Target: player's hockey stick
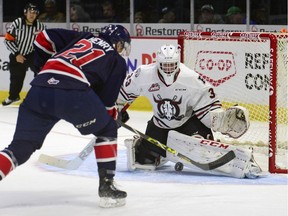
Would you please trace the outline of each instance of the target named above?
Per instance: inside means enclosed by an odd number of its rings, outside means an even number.
[[[229,162],[235,158],[236,156],[234,152],[232,150],[227,153],[221,157],[213,161],[206,163],[200,163],[193,160],[171,148],[161,143],[155,139],[145,134],[144,134],[128,125],[120,121],[117,121],[119,125],[123,126],[126,129],[138,135],[152,144],[153,144],[165,150],[190,163],[203,170],[212,170],[217,168]]]
[[[74,159],[68,160],[55,157],[44,154],[41,154],[39,157],[38,161],[41,163],[43,163],[52,166],[69,170],[73,170],[78,169],[81,165],[87,158],[91,153],[93,151],[96,140],[96,138],[94,137]]]

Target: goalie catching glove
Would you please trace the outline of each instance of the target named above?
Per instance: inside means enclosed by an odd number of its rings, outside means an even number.
[[[241,106],[236,105],[231,107],[226,110],[221,109],[217,109],[210,112],[211,114],[211,127],[214,132],[221,132],[222,134],[227,135],[233,138],[238,138],[244,134],[248,129],[250,125],[249,116],[249,111],[245,108]]]

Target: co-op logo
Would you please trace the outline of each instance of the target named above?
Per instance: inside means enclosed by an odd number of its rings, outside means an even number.
[[[200,74],[205,80],[209,82],[214,86],[216,87],[235,76],[236,74],[236,67],[233,53],[232,52],[220,51],[200,51],[197,53],[196,60],[195,68],[194,70]]]

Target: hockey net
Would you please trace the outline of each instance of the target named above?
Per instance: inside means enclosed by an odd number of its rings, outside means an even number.
[[[268,168],[271,173],[287,173],[288,167],[288,93],[287,85],[288,83],[287,75],[288,53],[287,55],[288,38],[288,34],[281,34],[246,32],[191,32],[187,31],[179,34],[178,41],[182,48],[181,55],[181,61],[189,67],[199,73],[205,80],[210,82],[214,86],[215,90],[223,104],[224,108],[237,104],[245,107],[249,110],[251,125],[247,133],[237,139],[233,139],[215,132],[215,137],[223,142],[256,147],[261,147],[268,157]]]

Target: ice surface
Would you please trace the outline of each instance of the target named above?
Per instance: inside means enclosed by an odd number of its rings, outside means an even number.
[[[206,216],[245,216],[249,215],[260,216],[287,216],[288,190],[287,175],[270,175],[257,179],[239,179],[214,176],[192,173],[187,169],[179,173],[174,171],[172,163],[168,163],[160,170],[151,172],[145,171],[127,172],[124,139],[133,137],[132,133],[122,128],[119,131],[119,141],[116,180],[120,189],[126,190],[128,194],[126,206],[112,209],[103,209],[98,206],[99,199],[97,194],[98,186],[98,176],[96,172],[97,168],[93,152],[78,170],[70,171],[55,168],[36,162],[41,153],[71,159],[75,157],[90,140],[92,136],[82,136],[68,123],[61,121],[56,125],[48,136],[41,150],[34,153],[28,162],[19,167],[0,183],[0,216],[49,216],[53,215],[78,216],[101,215],[110,216],[143,216],[160,215],[166,216],[183,215]],[[0,107],[0,150],[9,144],[13,136],[18,111],[17,107]],[[128,124],[143,132],[145,131],[146,122],[152,115],[148,112],[129,111],[131,118]],[[257,161],[263,169],[267,171],[267,155],[259,151],[255,155]]]

